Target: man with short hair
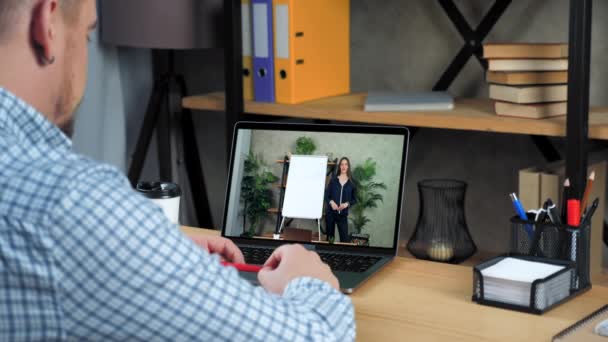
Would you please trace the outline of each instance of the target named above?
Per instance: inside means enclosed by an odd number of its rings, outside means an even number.
[[[87,67],[87,41],[97,22],[95,0],[0,0],[0,341],[29,340],[228,340],[241,341],[304,340],[341,341],[354,339],[355,331],[353,306],[349,299],[339,292],[336,278],[316,254],[296,245],[279,247],[259,274],[260,287],[255,287],[239,277],[237,271],[220,265],[220,256],[231,262],[244,262],[242,253],[231,241],[218,237],[189,239],[166,219],[161,209],[131,189],[125,177],[116,169],[74,153],[71,148],[73,114],[84,93]]]

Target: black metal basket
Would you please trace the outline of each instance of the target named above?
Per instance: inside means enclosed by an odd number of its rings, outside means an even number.
[[[525,256],[505,255],[480,264],[474,267],[473,295],[472,300],[480,304],[524,312],[537,314],[541,314],[568,300],[580,292],[571,289],[574,278],[575,270],[572,262]],[[483,274],[482,270],[493,265],[508,257],[511,257],[529,261],[541,262],[565,267],[562,270],[543,279],[538,279],[531,283],[529,301],[524,305],[516,304],[501,300],[496,300],[487,295],[485,291]]]
[[[541,314],[585,292],[591,288],[590,275],[590,223],[577,228],[562,224],[544,223],[537,223],[532,220],[523,220],[518,217],[512,217],[511,224],[510,254],[482,263],[474,268],[473,301],[486,305],[530,313]],[[487,299],[484,292],[484,281],[481,271],[499,262],[507,256],[526,260],[566,266],[563,270],[544,279],[538,279],[532,283],[529,305],[517,305],[503,301]],[[567,296],[560,284],[564,284],[564,277],[570,277],[570,288]]]
[[[590,279],[590,223],[577,228],[561,224],[544,223],[542,224],[531,221],[525,221],[516,216],[511,219],[511,228],[510,253],[514,255],[519,255],[532,256],[554,260],[569,261],[574,263],[576,271],[575,278],[573,284],[573,289],[576,290],[588,288],[591,284]]]

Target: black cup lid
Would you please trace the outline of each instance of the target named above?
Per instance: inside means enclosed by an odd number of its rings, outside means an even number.
[[[145,196],[152,199],[164,199],[173,198],[181,196],[181,189],[177,184],[168,182],[160,182],[139,182],[136,187],[136,190],[141,193]]]

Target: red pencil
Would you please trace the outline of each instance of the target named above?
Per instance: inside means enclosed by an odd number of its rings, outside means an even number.
[[[256,273],[260,271],[263,267],[258,265],[244,264],[232,263],[223,261],[220,263],[224,266],[233,267],[237,269],[239,271]]]
[[[583,197],[581,200],[580,214],[582,218],[583,212],[587,209],[587,205],[589,197],[595,178],[595,171],[592,171],[588,179],[584,193]]]

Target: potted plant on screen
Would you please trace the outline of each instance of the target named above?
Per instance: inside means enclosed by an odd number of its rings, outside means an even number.
[[[379,201],[383,202],[383,197],[378,190],[387,188],[385,184],[380,182],[375,182],[374,178],[376,174],[376,163],[372,159],[368,159],[361,165],[357,165],[353,170],[353,181],[356,187],[357,204],[352,207],[349,219],[351,224],[351,227],[354,232],[350,234],[350,241],[368,247],[370,235],[363,233],[365,227],[371,220],[364,214],[368,209],[377,208]]]
[[[251,237],[255,236],[262,218],[266,215],[268,210],[271,206],[272,198],[272,193],[270,189],[270,185],[279,179],[268,170],[261,157],[257,156],[250,152],[244,164],[244,175],[241,186],[241,199],[244,204],[243,214],[244,218],[243,227],[244,231],[242,236],[247,237]],[[247,222],[250,227],[247,229]]]
[[[315,152],[316,148],[316,146],[312,138],[308,137],[299,137],[296,141],[295,146],[296,144],[295,154],[300,155],[311,155]]]

